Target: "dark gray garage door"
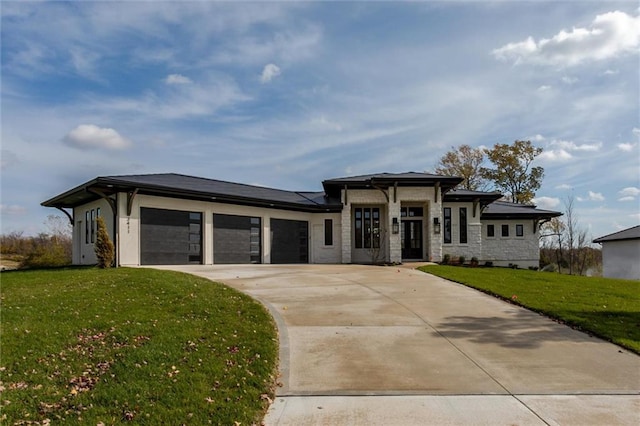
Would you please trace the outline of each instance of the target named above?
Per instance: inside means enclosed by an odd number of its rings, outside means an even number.
[[[300,221],[277,219],[271,219],[270,225],[271,227],[271,263],[275,264],[296,263],[308,263],[308,221]]]
[[[140,208],[141,221],[140,238],[141,264],[146,265],[202,263],[202,252],[201,248],[202,234],[202,214],[197,212],[144,208]]]
[[[257,217],[218,214],[214,214],[214,229],[213,233],[214,243],[214,264],[236,264],[261,263],[261,219]]]

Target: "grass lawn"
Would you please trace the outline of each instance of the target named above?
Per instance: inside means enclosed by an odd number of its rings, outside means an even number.
[[[554,273],[498,268],[473,268],[436,265],[421,267],[420,270],[472,287],[508,300],[566,323],[575,328],[594,334],[640,354],[640,282],[636,281],[604,278],[561,275]]]
[[[201,278],[175,272],[124,268],[104,270],[92,268],[6,272],[1,275],[1,318],[0,397],[2,424],[46,424],[50,423],[106,425],[123,422],[154,425],[163,424],[259,424],[274,393],[278,343],[275,326],[268,312],[258,303],[237,291]]]

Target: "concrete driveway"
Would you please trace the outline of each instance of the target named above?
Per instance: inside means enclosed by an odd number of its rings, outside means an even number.
[[[640,357],[616,346],[554,322],[539,315],[468,288],[406,267],[383,267],[352,265],[298,265],[200,266],[168,267],[222,282],[256,298],[269,308],[279,327],[281,386],[265,420],[266,425],[414,425],[466,425],[470,424],[505,425],[640,425]]]

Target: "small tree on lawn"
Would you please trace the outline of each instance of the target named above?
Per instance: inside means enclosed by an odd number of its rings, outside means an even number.
[[[108,268],[113,265],[115,256],[115,250],[114,245],[108,234],[105,222],[103,218],[99,216],[96,221],[97,225],[97,231],[95,247],[94,248],[99,268]]]

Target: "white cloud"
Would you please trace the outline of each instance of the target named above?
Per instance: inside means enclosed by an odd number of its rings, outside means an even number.
[[[631,196],[626,196],[618,199],[618,201],[623,202],[634,201],[635,199],[635,197]]]
[[[570,153],[563,149],[555,149],[551,150],[545,150],[539,155],[539,159],[548,161],[553,162],[560,162],[567,161],[573,158],[573,157]]]
[[[192,80],[185,76],[178,74],[170,74],[164,80],[166,84],[188,84],[192,83]]]
[[[585,201],[604,201],[605,197],[600,193],[595,192],[591,191],[588,191],[588,195],[585,199],[585,197],[576,197],[578,201],[582,202]]]
[[[555,187],[556,189],[565,190],[572,189],[572,186],[571,186],[567,184],[560,184]]]
[[[549,143],[547,148],[540,154],[539,159],[551,162],[565,162],[574,158],[573,152],[595,152],[600,150],[603,143],[581,144],[579,145],[571,141],[554,140]]]
[[[274,78],[280,75],[281,74],[281,70],[280,69],[277,65],[270,63],[265,66],[262,72],[261,77],[260,79],[262,83],[268,83]]]
[[[1,214],[12,215],[21,215],[26,214],[27,210],[25,207],[17,205],[10,205],[0,204],[0,212]]]
[[[569,141],[556,141],[552,142],[552,146],[553,145],[569,151],[588,151],[592,152],[600,150],[602,146],[602,143],[586,144],[577,145],[573,142]]]
[[[532,200],[534,204],[538,207],[542,209],[552,209],[560,205],[560,199],[556,197],[549,197],[543,196],[541,197],[537,197]]]
[[[83,124],[78,126],[67,134],[62,141],[73,147],[83,149],[98,149],[102,148],[111,150],[116,149],[123,149],[127,148],[131,145],[130,141],[123,137],[115,130],[111,128],[103,128],[90,124]]]
[[[573,66],[585,62],[611,59],[624,54],[636,52],[640,43],[640,16],[635,17],[619,11],[613,11],[596,16],[589,28],[574,28],[570,31],[563,30],[549,39],[540,39],[537,43],[532,36],[521,42],[509,43],[491,52],[498,59],[512,61],[516,64],[527,63],[556,66]]]
[[[578,82],[579,80],[578,78],[565,76],[561,79],[563,83],[570,85],[572,85]]]
[[[640,189],[636,187],[626,187],[618,192],[619,195],[623,197],[637,197],[640,193]]]
[[[622,151],[627,152],[631,152],[633,149],[637,144],[635,143],[619,143],[618,145],[617,143],[617,148]]]
[[[536,134],[536,135],[528,139],[532,141],[539,142],[546,140],[546,139],[543,135],[539,134]]]
[[[552,87],[548,85],[543,85],[539,87],[538,87],[537,91],[540,92],[542,92],[549,91]]]
[[[640,136],[640,128],[635,128],[635,126],[632,130],[632,133],[636,135]]]
[[[614,70],[608,69],[602,74],[605,75],[615,75],[619,74],[619,70]]]

